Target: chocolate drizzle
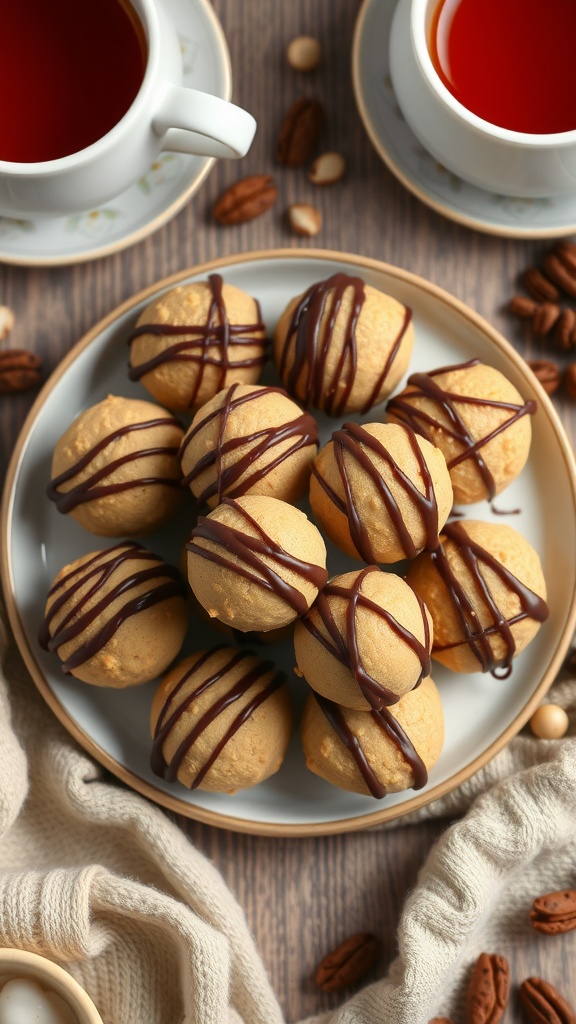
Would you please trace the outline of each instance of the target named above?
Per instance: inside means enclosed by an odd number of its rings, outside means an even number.
[[[538,407],[532,399],[522,405],[450,392],[442,388],[435,378],[444,374],[481,365],[479,359],[473,359],[467,362],[443,367],[428,373],[415,373],[409,377],[407,383],[413,390],[403,392],[388,402],[387,409],[397,421],[407,425],[431,442],[435,443],[432,431],[438,429],[462,446],[463,450],[447,462],[449,471],[469,458],[474,461],[485,485],[489,500],[493,500],[497,493],[494,479],[483,457],[482,450],[489,442],[526,414],[533,415]],[[510,411],[510,417],[477,441],[472,438],[465,423],[458,410],[459,404]],[[446,416],[449,422],[445,425],[431,413],[417,407],[421,398],[433,400]]]
[[[65,471],[50,481],[46,492],[49,499],[54,502],[59,512],[67,513],[83,503],[138,487],[157,485],[180,488],[180,476],[155,476],[131,478],[122,482],[102,483],[123,465],[141,459],[159,456],[173,457],[175,470],[178,469],[176,458],[178,453],[178,446],[161,445],[138,449],[111,460],[103,467],[69,490],[64,492],[59,490],[62,485],[72,480],[88,466],[103,451],[121,438],[133,432],[169,425],[181,429],[181,425],[177,419],[170,417],[163,417],[152,420],[128,424],[109,433]]]
[[[376,489],[382,509],[386,512],[394,528],[405,558],[414,558],[422,548],[416,547],[392,491],[375,464],[373,457],[383,461],[388,468],[394,481],[419,512],[425,532],[425,550],[433,550],[438,544],[438,510],[433,482],[425,459],[418,444],[413,429],[406,427],[406,434],[425,488],[424,494],[397,463],[391,454],[380,441],[360,425],[349,422],[332,435],[334,455],[339,472],[344,493],[344,501],[340,497],[321,475],[316,464],[312,470],[312,474],[333,503],[347,518],[352,541],[360,557],[367,563],[379,561],[378,554],[374,551],[369,532],[355,501],[354,489],[347,464],[346,453],[370,479]]]
[[[320,591],[329,576],[325,568],[304,561],[286,551],[268,535],[253,517],[235,499],[225,498],[220,505],[230,506],[255,531],[254,535],[209,517],[200,517],[187,546],[187,550],[249,580],[256,585],[271,592],[285,601],[300,616],[308,610],[308,602],[300,590],[285,580],[278,571],[267,564],[263,559],[268,559],[277,564],[279,570],[284,569],[296,574]],[[222,550],[215,551],[197,543],[198,539],[207,540]],[[233,555],[241,564],[232,561],[226,553]]]
[[[443,529],[443,535],[456,545],[473,585],[492,621],[488,627],[482,627],[472,601],[464,586],[459,582],[450,564],[442,544],[430,556],[447,589],[464,636],[463,640],[444,645],[434,645],[434,651],[448,650],[466,643],[479,662],[483,672],[487,671],[497,678],[507,678],[510,674],[516,646],[511,627],[526,618],[531,618],[538,622],[543,622],[547,619],[549,612],[546,602],[522,583],[495,557],[480,545],[472,540],[462,523],[450,522]],[[482,563],[494,572],[505,586],[518,598],[522,611],[508,620],[498,606],[482,573]],[[496,659],[490,641],[491,636],[499,636],[505,645],[504,655]]]
[[[255,657],[251,651],[230,651],[230,658],[217,670],[208,674],[197,686],[179,700],[179,695],[191,678],[202,669],[213,655],[224,648],[215,647],[203,652],[191,668],[187,670],[168,696],[159,714],[155,729],[151,754],[151,768],[156,775],[170,782],[175,781],[184,759],[202,732],[217,719],[218,715],[242,697],[267,674],[274,670],[274,664],[270,661],[257,661],[256,665],[246,669],[237,682],[205,711],[182,740],[168,764],[164,754],[164,743],[190,706],[216,683],[220,681],[239,664]],[[286,680],[281,672],[277,671],[265,687],[256,692],[236,716],[190,784],[192,790],[199,786],[225,746],[238,730],[265,700],[273,694]]]
[[[357,735],[350,729],[340,706],[314,691],[313,695],[334,731],[353,757],[371,795],[377,799],[381,799],[387,795],[388,791],[378,778],[368,760]],[[370,715],[387,738],[397,746],[412,771],[414,782],[411,788],[415,790],[423,788],[429,779],[426,767],[413,745],[410,739],[397,720],[386,707],[378,710],[372,709]]]
[[[212,295],[206,323],[202,324],[179,324],[145,323],[134,328],[128,339],[130,345],[139,336],[149,334],[165,337],[187,337],[168,346],[148,360],[129,368],[128,375],[131,380],[139,380],[149,372],[166,363],[196,363],[199,369],[190,394],[188,408],[194,406],[208,366],[218,367],[218,377],[213,389],[214,394],[225,386],[227,372],[231,369],[258,367],[266,361],[265,353],[238,358],[238,347],[257,346],[263,350],[266,344],[265,339],[257,334],[265,331],[265,326],[261,320],[260,308],[257,302],[258,322],[250,324],[230,324],[223,295],[223,280],[220,274],[210,274],[207,281]]]
[[[200,431],[214,420],[218,418],[218,432],[215,446],[196,462],[192,469],[184,476],[183,484],[190,486],[205,470],[215,468],[215,480],[206,486],[198,496],[198,502],[203,505],[215,496],[219,504],[225,494],[233,499],[244,495],[279,465],[301,449],[318,444],[318,428],[311,414],[303,413],[295,418],[278,426],[267,426],[248,434],[238,436],[233,432],[230,438],[225,437],[231,415],[247,402],[255,401],[264,396],[277,394],[287,398],[286,392],[277,387],[261,387],[243,395],[236,395],[239,386],[236,382],[229,389],[224,403],[206,416],[186,434],[181,444],[179,456],[182,461],[190,444]],[[267,463],[258,464],[265,454],[287,441],[292,442]],[[234,460],[234,453],[248,445],[252,447]],[[244,476],[253,465],[255,471]]]
[[[80,639],[83,634],[101,614],[106,615],[108,607],[118,599],[124,597],[124,603],[115,611],[109,614],[103,626],[90,638],[79,644],[62,665],[63,672],[68,673],[90,659],[104,647],[128,618],[147,608],[173,597],[186,595],[186,589],[176,568],[159,561],[158,557],[136,543],[130,541],[99,552],[56,582],[48,592],[48,600],[55,598],[47,612],[39,632],[39,643],[42,648],[53,652],[63,645]],[[71,606],[56,628],[52,631],[53,620],[69,601]],[[123,572],[125,565],[131,563],[130,573],[113,583],[112,576],[119,569]],[[144,583],[150,584],[143,592],[133,598],[129,593]],[[139,563],[154,562],[150,567],[138,568]],[[79,597],[79,591],[87,585],[88,589]]]
[[[315,284],[306,291],[294,310],[283,345],[278,371],[287,389],[307,404],[322,409],[331,416],[338,416],[345,412],[355,382],[358,366],[358,351],[355,330],[365,301],[365,286],[362,279],[339,272],[326,280]],[[371,392],[361,411],[366,412],[377,400],[411,319],[411,311],[405,306],[404,321]],[[330,378],[327,380],[327,363],[334,340],[335,327],[346,290],[351,288],[353,292],[352,306],[345,325],[341,351]],[[288,366],[289,351],[293,362]]]
[[[383,571],[373,564],[358,572],[352,584],[344,586],[333,581],[327,584],[317,598],[311,610],[301,620],[304,627],[326,650],[352,673],[365,699],[373,710],[379,710],[384,706],[396,703],[400,699],[400,695],[385,687],[367,672],[362,662],[358,641],[356,615],[357,608],[364,608],[374,613],[406,644],[419,660],[421,669],[414,688],[430,673],[430,631],[424,603],[415,595],[421,610],[424,635],[423,644],[387,610],[361,592],[361,587],[369,573]],[[331,597],[343,598],[346,602],[345,635],[341,633],[335,620],[329,601]],[[313,620],[316,612],[319,616],[327,636],[316,626]]]

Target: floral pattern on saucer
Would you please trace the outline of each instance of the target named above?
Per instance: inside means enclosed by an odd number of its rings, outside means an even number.
[[[421,146],[403,117],[395,96],[390,76],[388,46],[392,18],[397,0],[364,0],[357,19],[353,50],[353,76],[357,106],[366,129],[378,153],[398,179],[423,202],[450,219],[484,232],[511,237],[528,238],[565,236],[576,230],[576,194],[539,199],[503,196],[480,189],[466,182],[445,168]]]
[[[198,188],[214,162],[211,158],[164,152],[157,157],[148,172],[127,190],[103,206],[67,217],[34,220],[0,217],[0,262],[28,265],[64,265],[89,260],[123,249],[145,237],[177,213]],[[229,55],[221,28],[208,0],[165,0],[167,10],[177,26],[183,60],[183,84],[225,98],[230,98],[231,84]]]

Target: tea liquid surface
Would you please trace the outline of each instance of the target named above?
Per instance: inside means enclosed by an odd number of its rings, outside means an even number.
[[[4,0],[0,14],[0,159],[15,162],[33,162],[51,160],[79,151],[105,135],[126,113],[137,94],[143,79],[146,60],[146,46],[143,28],[128,0]]]
[[[525,133],[548,134],[576,129],[576,93],[574,68],[576,47],[576,0],[441,0],[434,14],[429,44],[432,61],[445,86],[467,109],[494,125]]]

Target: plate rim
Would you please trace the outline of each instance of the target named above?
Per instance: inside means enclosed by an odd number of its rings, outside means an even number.
[[[129,248],[153,234],[174,217],[197,192],[217,161],[215,157],[206,157],[204,164],[192,180],[172,202],[154,217],[139,228],[120,239],[93,249],[67,255],[43,256],[38,257],[7,253],[5,249],[0,249],[0,264],[15,266],[40,267],[66,266],[83,263],[115,254]],[[209,0],[194,0],[202,9],[213,30],[216,46],[220,51],[222,59],[222,98],[228,101],[232,99],[233,87],[232,66],[229,48],[223,28],[216,13]]]
[[[456,311],[487,336],[511,361],[530,387],[535,391],[552,427],[566,467],[571,498],[576,519],[576,458],[565,429],[548,395],[534,377],[525,361],[501,333],[468,305],[439,286],[409,271],[370,257],[329,249],[274,248],[220,257],[178,271],[147,286],[112,310],[83,335],[56,367],[37,396],[21,428],[7,471],[0,514],[0,567],[7,613],[17,646],[38,691],[71,737],[94,759],[132,789],[168,810],[204,824],[246,834],[284,838],[340,834],[380,826],[416,811],[456,788],[478,771],[519,732],[553,682],[560,668],[576,627],[576,580],[557,648],[540,682],[522,709],[484,751],[443,782],[414,796],[401,805],[383,806],[359,816],[313,823],[283,824],[244,819],[188,803],[157,788],[114,759],[77,725],[56,697],[36,660],[22,623],[16,602],[10,550],[10,535],[15,484],[31,431],[48,395],[70,366],[98,335],[131,309],[157,292],[176,285],[188,277],[216,272],[226,266],[284,259],[328,261],[351,264],[357,267],[386,274],[425,292]]]
[[[383,162],[402,185],[424,204],[440,215],[464,226],[486,234],[505,238],[536,239],[564,237],[576,231],[576,220],[558,227],[505,226],[488,223],[473,214],[462,213],[446,205],[410,177],[398,164],[382,141],[368,110],[365,94],[362,84],[362,74],[360,60],[360,51],[364,33],[364,24],[370,10],[378,0],[362,0],[355,22],[352,46],[352,83],[356,106],[364,127],[373,146]],[[401,0],[386,0],[390,5]],[[487,195],[496,194],[486,190]]]

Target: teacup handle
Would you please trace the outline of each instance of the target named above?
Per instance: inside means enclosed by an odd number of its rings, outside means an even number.
[[[166,148],[175,151],[213,157],[241,158],[248,152],[256,130],[256,122],[250,113],[228,101],[197,90],[165,83],[165,89],[153,119],[154,130],[161,136],[171,129],[177,129],[167,142]]]

